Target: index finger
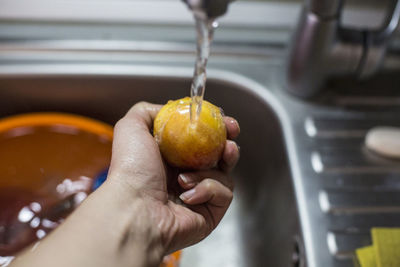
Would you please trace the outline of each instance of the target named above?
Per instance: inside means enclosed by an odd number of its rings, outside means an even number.
[[[233,139],[234,139],[238,136],[240,132],[240,128],[239,124],[236,119],[233,118],[225,115],[223,119],[226,127],[228,138],[232,140]]]

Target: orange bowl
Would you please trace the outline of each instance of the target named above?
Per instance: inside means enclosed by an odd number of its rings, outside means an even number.
[[[113,131],[111,126],[101,122],[75,115],[56,113],[33,113],[35,114],[19,115],[0,120],[0,188],[8,187],[21,188],[42,193],[52,193],[57,194],[55,187],[65,181],[72,181],[92,179],[107,168],[110,162]]]

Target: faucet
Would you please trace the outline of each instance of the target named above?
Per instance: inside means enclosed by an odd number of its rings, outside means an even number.
[[[341,14],[344,0],[308,0],[303,7],[298,26],[294,34],[289,53],[287,69],[287,90],[296,95],[305,98],[313,96],[323,85],[327,78],[342,75],[355,75],[361,78],[369,77],[379,70],[384,58],[389,41],[399,24],[400,12],[400,0],[391,0],[388,14],[385,21],[380,29],[376,30],[343,28],[340,24]]]
[[[216,18],[225,14],[228,8],[228,4],[234,0],[183,0],[193,12],[198,13],[194,15],[200,15],[205,14],[202,16],[206,15],[206,19],[212,19]]]

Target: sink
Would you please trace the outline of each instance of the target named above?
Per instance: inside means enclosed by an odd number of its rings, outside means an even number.
[[[301,266],[295,256],[301,253],[302,245],[297,212],[291,177],[279,115],[269,100],[260,96],[250,84],[228,79],[229,75],[218,76],[218,72],[213,76],[208,80],[205,98],[223,108],[226,114],[237,118],[241,126],[241,134],[238,140],[241,150],[241,159],[233,175],[235,182],[235,196],[232,205],[218,228],[207,239],[196,245],[186,249],[183,254],[182,267],[243,266],[271,266],[276,267]],[[72,71],[70,67],[60,67],[57,72],[52,68],[36,69],[31,67],[23,72],[0,74],[0,117],[29,112],[53,111],[80,114],[113,124],[134,104],[139,101],[147,101],[155,103],[164,103],[170,99],[181,98],[189,93],[191,69],[171,69],[169,75],[161,74],[155,68],[147,73],[131,71],[118,72],[118,69],[110,72],[99,71],[83,64]]]

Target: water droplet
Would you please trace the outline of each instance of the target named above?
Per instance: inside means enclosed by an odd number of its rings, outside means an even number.
[[[189,109],[185,109],[177,111],[181,114],[184,114],[189,113]]]
[[[36,235],[39,240],[40,239],[41,239],[46,236],[46,232],[44,230],[40,229],[36,232]]]
[[[1,267],[5,267],[9,265],[12,261],[14,258],[14,256],[0,256],[0,265]]]
[[[56,188],[56,191],[60,194],[64,194],[66,190],[66,188],[64,184],[58,184]]]
[[[219,26],[219,22],[217,21],[213,21],[212,23],[212,27],[215,29]]]
[[[74,197],[75,205],[80,204],[85,198],[86,200],[87,194],[85,192],[81,192],[77,193]]]
[[[30,209],[35,212],[37,213],[41,211],[41,206],[40,204],[36,202],[32,202],[31,204],[30,202]]]
[[[42,224],[43,227],[53,229],[57,227],[58,225],[58,223],[52,221],[47,219],[43,219]]]
[[[33,228],[37,228],[40,224],[40,218],[36,217],[35,218],[34,217],[30,223],[30,226]]]
[[[18,219],[20,222],[24,222],[24,223],[29,221],[33,218],[34,214],[28,207],[23,207],[20,211],[18,215]]]

